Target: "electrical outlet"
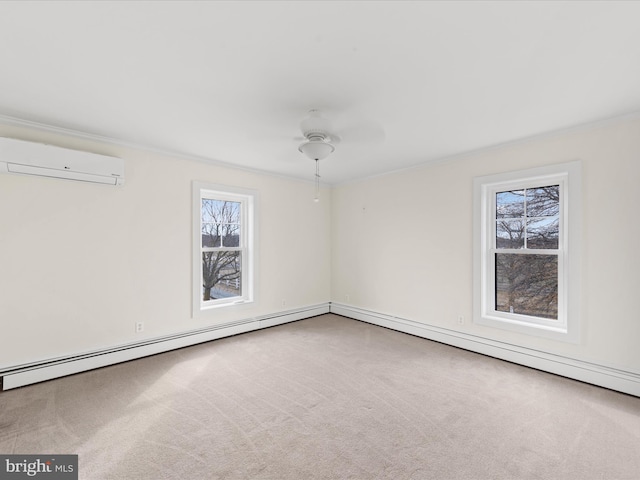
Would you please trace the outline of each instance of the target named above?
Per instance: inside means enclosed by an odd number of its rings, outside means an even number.
[[[144,331],[144,323],[142,322],[136,322],[135,325],[135,331],[136,333],[140,333]]]
[[[282,307],[285,307],[286,305],[286,300],[283,299],[281,303]]]
[[[463,325],[464,325],[465,322],[464,317],[463,315],[458,315],[457,322],[458,320],[458,324]]]
[[[350,302],[350,295],[348,294],[345,295],[345,300],[346,302]]]

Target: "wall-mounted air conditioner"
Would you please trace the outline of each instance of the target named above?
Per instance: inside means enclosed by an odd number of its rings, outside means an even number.
[[[13,173],[56,178],[113,185],[124,185],[124,161],[119,158],[64,148],[45,144],[0,137],[0,173]]]

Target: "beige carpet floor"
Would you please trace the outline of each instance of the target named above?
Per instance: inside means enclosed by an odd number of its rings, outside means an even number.
[[[296,479],[640,479],[640,399],[334,315],[322,316],[1,393],[0,398],[0,453],[78,454],[80,479]]]

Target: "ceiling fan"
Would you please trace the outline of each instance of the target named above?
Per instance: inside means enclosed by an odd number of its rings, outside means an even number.
[[[325,118],[320,113],[318,109],[311,109],[305,118],[301,121],[300,126],[304,141],[299,145],[298,150],[310,159],[315,161],[316,168],[315,177],[315,196],[314,201],[319,203],[319,184],[320,180],[319,165],[319,161],[327,157],[336,150],[335,145],[341,141],[341,137],[335,133],[331,123]],[[378,124],[371,124],[354,127],[344,129],[347,139],[358,141],[365,141],[370,143],[374,143],[384,139],[384,130]]]
[[[337,141],[337,137],[330,134],[331,126],[328,120],[321,116],[319,110],[310,110],[307,117],[300,123],[300,128],[306,141],[299,145],[298,150],[309,158],[316,161],[322,160],[335,151],[335,147],[330,141]]]

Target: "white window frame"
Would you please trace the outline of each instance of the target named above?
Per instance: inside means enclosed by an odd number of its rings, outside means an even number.
[[[478,177],[474,179],[474,294],[473,319],[476,324],[537,336],[575,343],[580,342],[580,254],[581,216],[580,212],[581,194],[581,161],[566,163],[513,172]],[[536,249],[526,250],[496,249],[496,193],[552,185],[560,185],[559,240],[558,249],[548,250]],[[558,259],[558,320],[499,311],[495,307],[495,252],[521,254],[543,254],[556,255]]]
[[[193,241],[192,250],[193,254],[192,275],[192,314],[194,318],[216,310],[223,307],[239,306],[249,304],[255,301],[256,255],[257,233],[257,203],[258,195],[256,191],[247,189],[203,182],[194,181],[192,189],[192,231]],[[205,249],[202,246],[202,216],[201,211],[203,199],[226,200],[241,203],[241,224],[239,246],[231,249],[240,251],[242,260],[241,283],[241,295],[228,298],[210,300],[205,302],[202,298],[202,254]]]

